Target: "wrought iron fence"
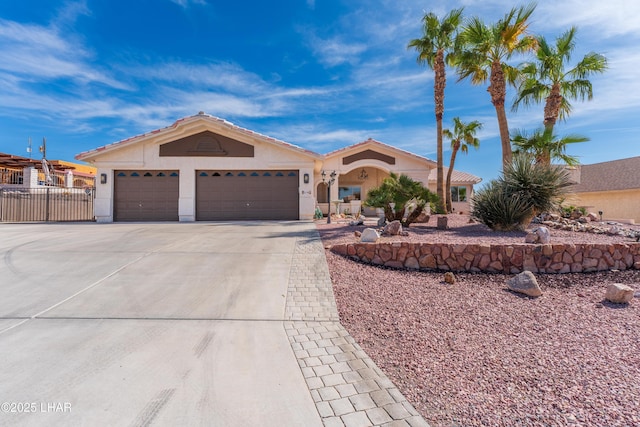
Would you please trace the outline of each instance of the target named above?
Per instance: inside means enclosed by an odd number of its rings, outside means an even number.
[[[45,187],[47,188],[0,188],[0,222],[53,222],[76,221],[94,221],[94,210],[95,188],[87,188],[83,189],[69,188]]]

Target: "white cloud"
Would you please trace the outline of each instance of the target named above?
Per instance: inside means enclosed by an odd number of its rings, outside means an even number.
[[[310,41],[311,47],[313,51],[317,56],[320,62],[329,67],[334,67],[341,64],[346,63],[353,65],[357,64],[360,59],[360,55],[367,50],[367,45],[360,43],[349,43],[342,40],[341,37],[337,36],[331,38],[323,39],[316,36],[311,36]]]
[[[42,78],[47,79],[67,78],[82,83],[101,83],[115,88],[124,89],[125,85],[113,78],[95,69],[89,62],[91,55],[84,47],[65,38],[55,28],[19,23],[0,19],[0,71],[4,71],[20,77],[26,81],[37,80]]]
[[[540,26],[565,28],[574,25],[597,33],[598,37],[613,37],[628,34],[640,35],[640,2],[627,0],[609,0],[605,2],[592,0],[588,1],[580,0],[567,0],[562,2],[540,3],[536,11],[536,25]]]
[[[169,0],[172,2],[186,9],[188,7],[192,5],[207,5],[206,0]]]

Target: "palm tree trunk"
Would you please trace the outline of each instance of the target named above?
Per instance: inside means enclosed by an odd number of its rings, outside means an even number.
[[[561,94],[560,87],[560,83],[555,83],[552,87],[549,95],[546,99],[544,111],[544,123],[545,131],[553,132],[553,129],[556,123],[559,116],[559,113],[563,98]]]
[[[496,111],[499,127],[502,149],[502,153],[503,169],[512,162],[512,158],[511,142],[509,136],[508,123],[504,106],[506,95],[506,82],[504,73],[502,68],[502,64],[498,61],[494,61],[491,68],[490,83],[488,90],[491,96],[491,99]]]
[[[434,94],[435,112],[437,128],[437,176],[436,189],[439,200],[437,208],[439,212],[445,212],[444,183],[443,148],[443,143],[442,124],[444,109],[444,91],[446,84],[446,79],[444,57],[444,52],[440,49],[435,56],[434,67],[435,76],[434,83]]]
[[[451,185],[452,172],[453,172],[455,160],[456,158],[457,152],[460,146],[460,143],[456,143],[453,148],[450,161],[448,172],[447,171],[446,185],[447,213],[451,213],[452,211]]]

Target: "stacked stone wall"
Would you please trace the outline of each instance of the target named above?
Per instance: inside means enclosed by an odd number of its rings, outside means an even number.
[[[612,270],[640,269],[640,243],[592,244],[513,244],[507,245],[420,243],[397,242],[393,243],[359,243],[335,245],[331,248],[333,252],[362,262],[389,267],[426,270],[460,271],[516,274],[526,270],[536,273],[573,273]]]

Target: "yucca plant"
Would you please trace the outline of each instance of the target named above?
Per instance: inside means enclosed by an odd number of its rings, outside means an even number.
[[[568,172],[561,167],[536,164],[534,159],[531,155],[521,154],[515,156],[511,164],[506,167],[500,177],[492,181],[477,192],[473,199],[472,217],[485,224],[492,229],[501,231],[522,230],[526,228],[533,217],[543,212],[550,212],[558,210],[563,196],[566,192],[566,188],[571,184]]]
[[[506,190],[504,185],[498,180],[493,180],[476,193],[473,199],[472,217],[483,223],[493,230],[500,231],[504,231],[523,230],[523,224],[532,216],[532,209],[528,202],[524,199],[518,196],[512,197]]]

